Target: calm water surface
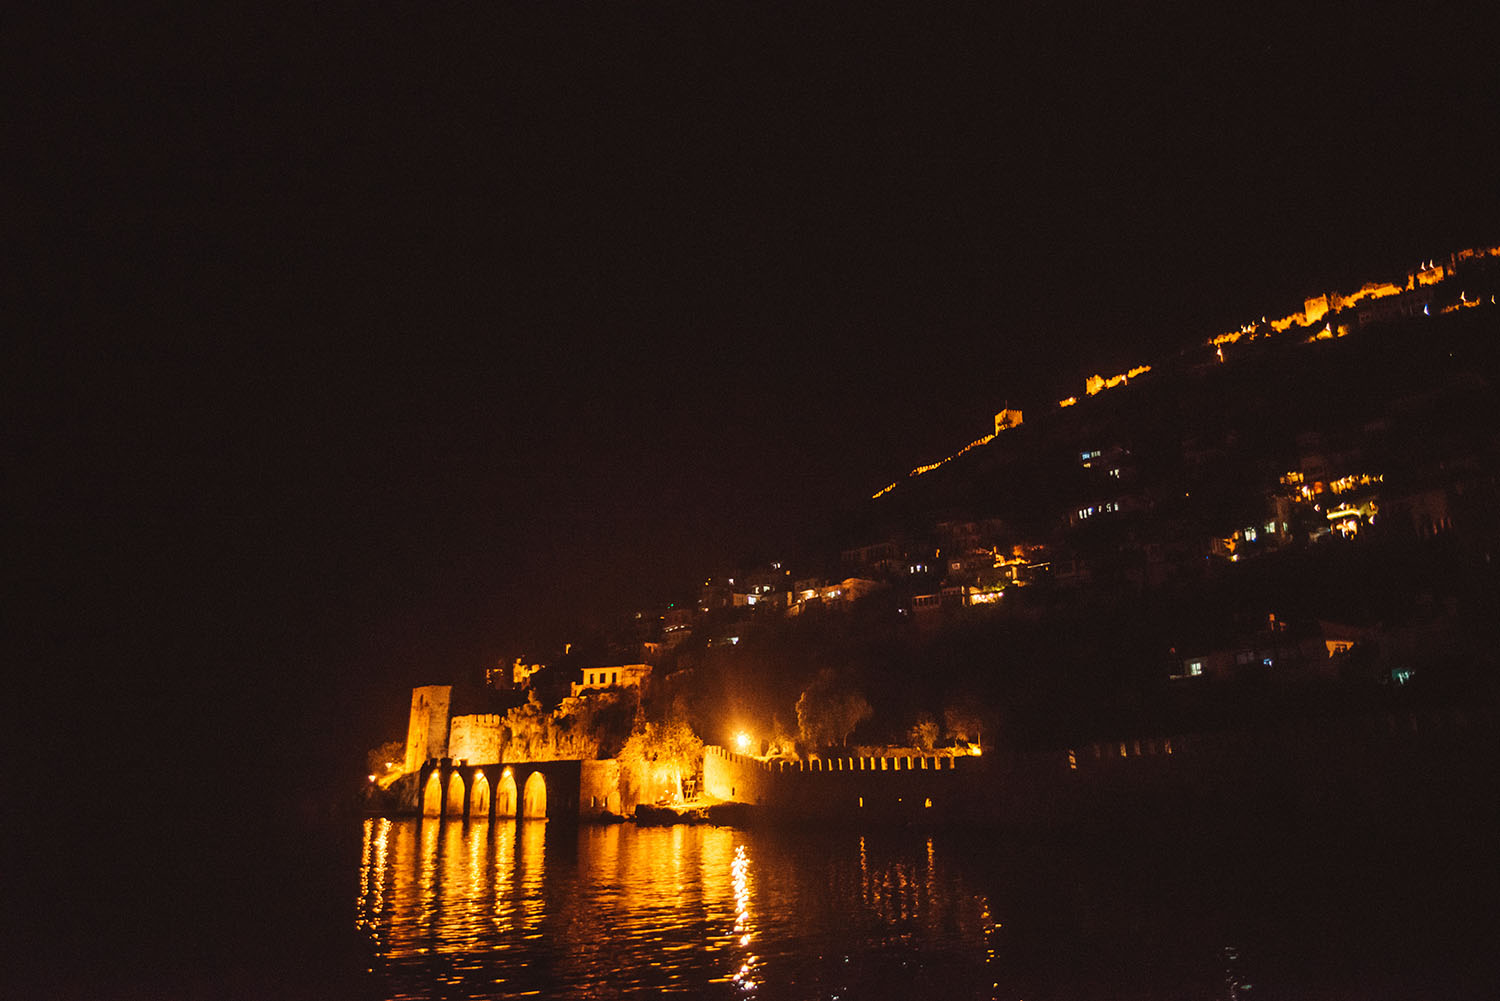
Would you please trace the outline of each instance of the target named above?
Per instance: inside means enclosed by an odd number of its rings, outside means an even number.
[[[553,826],[542,820],[497,825],[370,820],[365,823],[357,922],[368,936],[374,974],[388,986],[388,997],[540,996],[589,998],[666,993],[711,997],[992,996],[995,922],[987,897],[928,839],[859,837],[802,839],[715,827]]]
[[[1118,850],[1007,847],[967,834],[888,831],[841,833],[700,827],[568,826],[540,821],[497,824],[371,819],[363,822],[355,921],[365,944],[372,996],[391,998],[545,997],[872,998],[1459,998],[1496,996],[1489,925],[1465,909],[1493,907],[1493,876],[1474,870],[1484,853],[1461,863],[1411,855],[1408,845],[1257,855],[1241,846],[1189,851],[1172,844],[1134,845]]]

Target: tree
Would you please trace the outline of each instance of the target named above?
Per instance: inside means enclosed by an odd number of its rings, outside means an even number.
[[[978,744],[982,742],[983,732],[983,716],[973,701],[965,700],[951,702],[944,710],[944,722],[946,730],[951,738],[967,743]]]
[[[635,771],[643,777],[672,784],[678,801],[684,798],[684,777],[696,773],[702,758],[704,745],[689,725],[680,718],[673,718],[659,724],[638,719],[637,726],[620,751],[618,758],[623,768]]]
[[[795,747],[796,739],[788,730],[779,714],[773,714],[772,736],[768,742],[767,751],[768,756],[775,757],[796,757],[796,751]]]
[[[384,743],[370,750],[367,754],[368,773],[375,776],[378,784],[383,788],[387,787],[404,773],[405,741],[393,740]]]
[[[929,713],[924,711],[918,715],[916,722],[909,732],[909,738],[914,746],[924,751],[931,751],[936,744],[940,735],[940,729],[934,717]]]
[[[871,706],[858,690],[841,683],[831,671],[823,670],[809,688],[803,691],[796,704],[799,729],[803,742],[813,748],[821,749],[846,744],[848,737],[858,724],[870,718],[873,713]]]

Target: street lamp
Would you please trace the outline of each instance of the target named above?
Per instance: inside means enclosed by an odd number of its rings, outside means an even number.
[[[742,731],[737,734],[735,739],[738,750],[742,753],[748,753],[751,745],[751,738],[748,733]]]

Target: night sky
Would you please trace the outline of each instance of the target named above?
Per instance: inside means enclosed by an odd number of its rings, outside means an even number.
[[[8,314],[7,477],[14,539],[12,633],[51,714],[106,709],[121,737],[157,753],[207,742],[268,761],[359,762],[372,743],[402,735],[405,692],[525,651],[537,657],[587,618],[660,600],[748,555],[771,555],[812,521],[981,435],[1004,404],[1034,413],[1079,390],[1085,374],[1116,371],[1332,287],[1345,289],[1459,247],[1500,239],[1496,39],[1477,13],[1399,4],[1227,13],[1200,5],[980,5],[979,10],[833,8],[822,4],[542,4],[435,13],[423,5],[322,4],[273,16],[201,10],[30,25],[7,72],[13,86],[8,287],[23,303]],[[145,738],[126,720],[161,721]]]

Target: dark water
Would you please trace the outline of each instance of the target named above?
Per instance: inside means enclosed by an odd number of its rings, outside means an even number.
[[[443,996],[619,997],[675,993],[707,997],[988,997],[992,992],[996,925],[986,894],[928,838],[888,840],[856,835],[810,840],[713,827],[640,828],[618,825],[573,830],[537,821],[472,826],[376,820],[366,823],[358,923],[368,932],[375,970],[391,997],[429,997],[440,982]]]
[[[967,833],[769,831],[706,827],[562,826],[540,821],[488,825],[371,819],[363,823],[358,850],[359,887],[351,919],[361,936],[368,996],[391,998],[545,997],[874,998],[1472,998],[1500,996],[1495,970],[1493,855],[1471,842],[1430,853],[1430,845],[1371,838],[1357,846],[1288,836],[1271,844],[1258,837],[1208,844],[1098,840],[1087,847],[1009,846]]]
[[[6,871],[6,962],[0,970],[0,998],[177,999],[608,998],[643,997],[813,999],[1001,998],[1010,1001],[1130,1001],[1134,999],[1489,999],[1500,997],[1500,853],[1494,824],[1439,825],[1414,812],[1400,828],[1374,818],[1319,830],[1281,822],[1246,827],[1228,819],[1216,831],[1178,831],[1166,822],[1150,837],[1095,830],[1062,843],[1007,840],[979,831],[805,830],[570,825],[543,821],[480,823],[261,815],[162,815],[131,833],[112,814],[57,818],[48,837],[68,849],[51,857],[13,855]]]

